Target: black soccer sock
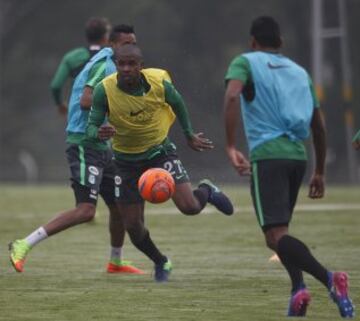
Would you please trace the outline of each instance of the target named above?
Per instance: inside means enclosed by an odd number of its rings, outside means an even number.
[[[278,253],[280,258],[285,261],[297,268],[310,274],[324,284],[325,287],[328,287],[328,271],[317,261],[308,248],[304,243],[297,239],[289,235],[285,235],[279,240],[278,245]]]
[[[202,185],[193,191],[194,196],[198,199],[201,209],[203,209],[206,205],[208,201],[210,193],[209,187],[205,186],[207,185]]]
[[[156,264],[162,264],[166,262],[167,262],[167,257],[162,254],[153,242],[150,237],[150,235],[148,231],[147,230],[143,238],[139,241],[134,239],[130,237],[134,246],[142,252],[147,256]]]
[[[303,275],[302,271],[298,268],[294,266],[290,263],[288,262],[286,257],[282,257],[279,252],[277,253],[281,261],[281,262],[286,269],[288,273],[292,283],[292,287],[291,292],[294,293],[299,289],[305,286]]]

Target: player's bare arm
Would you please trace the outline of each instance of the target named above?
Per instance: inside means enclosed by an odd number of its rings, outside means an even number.
[[[214,148],[212,141],[204,136],[203,132],[195,133],[193,131],[189,114],[185,103],[180,93],[176,89],[173,84],[168,81],[164,80],[163,83],[165,90],[165,101],[169,104],[176,115],[185,136],[186,136],[189,147],[196,151],[200,151],[209,150]]]
[[[325,168],[326,146],[326,135],[324,119],[322,114],[319,108],[315,108],[311,122],[311,126],[315,156],[316,161],[315,168],[314,172],[310,181],[309,197],[315,199],[324,197],[325,185],[324,180]]]
[[[58,106],[58,111],[60,115],[65,116],[67,115],[68,109],[68,108],[66,103],[60,103]]]
[[[80,100],[80,104],[81,108],[85,110],[89,110],[90,109],[92,104],[92,100],[93,88],[89,86],[85,86]]]
[[[250,163],[246,158],[236,147],[236,137],[238,125],[239,116],[240,95],[243,89],[243,83],[239,80],[230,80],[227,85],[224,101],[224,115],[225,119],[226,141],[226,151],[231,163],[236,170],[240,175],[250,175]]]
[[[115,135],[115,131],[114,127],[108,124],[104,124],[105,119],[108,112],[107,100],[104,88],[101,83],[96,86],[94,90],[93,101],[88,120],[88,124],[86,129],[86,133],[88,137],[94,138],[98,138],[102,140],[106,140],[110,138]]]

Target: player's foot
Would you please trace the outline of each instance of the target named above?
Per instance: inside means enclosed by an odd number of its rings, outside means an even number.
[[[310,294],[306,288],[304,287],[305,288],[301,288],[293,293],[290,298],[288,312],[288,316],[293,316],[302,317],[306,315],[307,306],[309,305],[311,299]]]
[[[213,205],[220,211],[224,214],[227,215],[232,215],[234,211],[233,205],[232,204],[230,200],[220,189],[209,180],[208,179],[204,179],[199,182],[199,187],[206,185],[205,186],[209,188],[210,193],[209,197],[208,202]]]
[[[25,260],[27,254],[30,250],[31,248],[28,244],[25,239],[19,239],[21,240],[16,240],[10,243],[9,246],[10,256],[10,260],[13,266],[17,272],[23,272]]]
[[[111,259],[107,266],[107,272],[110,273],[118,273],[137,274],[145,274],[145,272],[131,265],[131,262],[123,260],[117,259]]]
[[[329,272],[329,286],[330,296],[335,303],[337,304],[340,314],[344,318],[352,318],[355,314],[354,307],[350,298],[348,294],[348,275],[344,272],[335,272],[333,273]]]
[[[172,264],[170,260],[168,258],[167,261],[165,263],[157,265],[155,265],[155,281],[160,282],[167,282],[170,274],[172,270]]]

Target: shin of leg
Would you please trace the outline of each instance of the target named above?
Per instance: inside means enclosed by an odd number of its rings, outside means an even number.
[[[184,214],[187,215],[194,215],[199,214],[203,207],[200,203],[198,199],[195,197],[190,183],[186,182],[181,184],[176,185],[176,190],[173,197],[172,196],[173,201],[178,209]]]
[[[279,248],[278,246],[279,242],[283,236],[288,235],[288,230],[287,226],[281,226],[279,227],[272,227],[265,231],[265,235],[267,244],[269,248],[276,252],[280,259],[282,264],[287,271],[291,280],[292,286],[291,291],[293,293],[299,289],[304,287],[303,273],[298,267],[294,265],[289,261],[288,257],[279,252]]]
[[[298,268],[312,275],[327,287],[329,281],[329,277],[327,269],[313,256],[309,248],[303,242],[296,238],[289,235],[285,235],[278,243],[278,250],[279,256],[286,258],[287,261]]]
[[[121,210],[115,205],[111,206],[108,206],[109,210],[109,229],[111,242],[111,246],[116,247],[122,247],[124,242],[125,234],[125,228],[124,219],[122,215]]]
[[[123,220],[124,226],[129,235],[130,238],[133,244],[135,244],[141,241],[146,233],[146,230],[144,225],[144,221],[143,217],[144,207],[142,203],[124,204],[126,203],[118,203],[118,209],[123,216]]]
[[[276,226],[265,229],[264,235],[265,233],[265,238],[267,246],[274,251],[277,252],[278,248],[278,243],[279,241],[283,236],[288,234],[288,227],[284,225],[280,225],[282,226]]]
[[[57,233],[70,227],[90,221],[94,218],[96,210],[96,205],[89,203],[79,203],[76,208],[71,210],[60,213],[44,226],[45,231],[47,232],[48,236],[50,236]]]

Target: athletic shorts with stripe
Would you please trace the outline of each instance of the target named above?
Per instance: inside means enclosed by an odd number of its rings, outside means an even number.
[[[70,168],[72,185],[75,194],[76,204],[83,203],[88,203],[97,204],[98,194],[100,194],[107,205],[110,206],[115,204],[115,198],[114,194],[115,190],[114,178],[115,172],[115,168],[112,151],[110,149],[105,151],[97,150],[79,145],[73,144],[69,144],[66,150],[67,159]]]
[[[116,201],[123,203],[141,203],[144,201],[139,193],[137,185],[141,174],[150,168],[163,168],[170,172],[175,181],[176,184],[179,184],[189,182],[189,177],[186,170],[183,166],[175,151],[168,151],[158,155],[150,160],[132,161],[115,160],[116,169],[115,184],[115,193]]]
[[[306,167],[306,161],[300,160],[276,159],[272,160],[261,160],[252,163],[251,192],[253,203],[259,224],[264,231],[271,227],[276,226],[288,225],[292,217],[293,210],[295,206],[298,194],[305,171]]]

